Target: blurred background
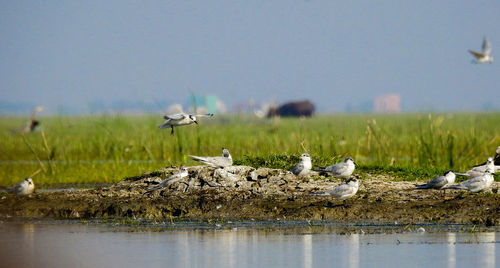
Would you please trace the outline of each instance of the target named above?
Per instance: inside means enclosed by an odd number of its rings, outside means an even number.
[[[500,142],[500,68],[497,62],[473,65],[468,49],[480,51],[484,35],[491,41],[493,58],[500,40],[500,2],[496,1],[304,1],[204,1],[0,1],[0,151],[0,185],[8,185],[37,172],[36,185],[67,183],[110,183],[170,165],[195,165],[186,155],[220,155],[222,147],[229,148],[236,164],[289,168],[298,161],[297,155],[306,152],[311,154],[314,165],[329,165],[351,155],[359,165],[359,170],[385,172],[403,170],[414,179],[426,179],[450,169],[463,171],[493,155]],[[216,113],[213,118],[200,119],[200,125],[176,128],[176,135],[156,127],[164,121],[161,115],[181,112]]]
[[[194,97],[207,99],[213,113],[244,113],[267,109],[270,105],[306,99],[314,103],[317,113],[401,112],[414,111],[500,110],[500,96],[498,89],[500,68],[498,64],[471,64],[472,56],[466,50],[480,50],[484,35],[492,42],[494,58],[500,41],[500,2],[496,1],[360,1],[271,1],[9,1],[1,0],[0,8],[0,114],[30,113],[35,106],[44,105],[44,114],[163,113],[170,107],[182,107],[187,111]]]

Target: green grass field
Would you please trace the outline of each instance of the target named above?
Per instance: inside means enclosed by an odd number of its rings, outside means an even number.
[[[408,180],[429,178],[448,169],[463,171],[493,155],[496,147],[500,145],[500,113],[399,114],[393,115],[322,115],[311,118],[290,118],[258,119],[246,116],[219,116],[201,120],[199,124],[176,128],[176,134],[171,136],[169,131],[156,128],[163,121],[159,115],[127,116],[65,116],[41,117],[41,130],[23,135],[14,132],[26,123],[27,118],[15,117],[0,117],[0,185],[11,185],[40,169],[41,171],[34,178],[37,185],[113,183],[130,176],[172,165],[196,165],[186,155],[220,155],[222,146],[228,148],[237,164],[278,168],[289,168],[295,164],[299,155],[305,151],[312,156],[313,164],[324,165],[335,163],[346,156],[352,156],[358,164],[358,170],[362,171],[395,173]]]

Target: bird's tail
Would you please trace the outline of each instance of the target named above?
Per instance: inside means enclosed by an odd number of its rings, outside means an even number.
[[[315,171],[325,171],[325,167],[322,167],[316,166]]]
[[[422,184],[424,185],[416,185],[416,189],[427,189],[430,187],[426,184]]]
[[[455,173],[456,175],[465,176],[470,176],[466,173]]]

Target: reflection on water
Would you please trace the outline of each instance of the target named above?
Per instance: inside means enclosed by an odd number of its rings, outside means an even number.
[[[223,230],[210,229],[168,230],[161,232],[142,231],[136,232],[126,232],[100,225],[62,224],[36,224],[0,223],[0,261],[2,267],[209,267],[319,267],[360,267],[373,266],[396,267],[405,266],[460,267],[464,266],[483,267],[495,267],[499,253],[497,233],[493,232],[477,233],[468,233],[428,232],[421,234],[415,232],[383,234],[352,234],[344,235],[331,232],[314,233],[300,232],[285,232],[277,230],[244,228]]]
[[[455,233],[450,232],[445,234],[446,236],[446,240],[448,252],[448,267],[451,268],[456,267],[456,256],[455,258],[456,250],[455,251],[456,243],[456,233]]]

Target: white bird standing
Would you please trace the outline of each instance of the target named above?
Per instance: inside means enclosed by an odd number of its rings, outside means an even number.
[[[491,45],[488,39],[484,36],[482,45],[482,49],[481,52],[477,52],[472,50],[469,50],[469,54],[470,52],[476,59],[472,61],[479,64],[488,62],[491,63],[493,62],[493,58],[491,55]]]
[[[473,178],[479,176],[481,176],[486,170],[490,169],[492,174],[493,172],[494,174],[495,166],[492,157],[488,157],[488,158],[485,164],[483,165],[478,166],[474,167],[470,170],[469,170],[464,173],[456,173],[456,175],[467,176],[465,177]]]
[[[355,169],[355,163],[351,157],[346,157],[343,162],[326,167],[316,167],[317,172],[318,171],[323,171],[328,173],[335,177],[343,179],[348,178],[350,177]]]
[[[232,158],[228,150],[229,149],[222,148],[222,156],[210,157],[204,157],[189,155],[189,157],[193,158],[193,160],[206,164],[213,167],[224,167],[231,166],[233,162]]]
[[[193,123],[198,124],[196,116],[197,117],[211,117],[214,115],[212,114],[201,114],[197,115],[182,113],[178,113],[180,114],[166,115],[164,116],[165,122],[159,126],[157,127],[163,129],[171,128],[171,135],[175,134],[174,133],[174,127],[177,126],[189,125]]]
[[[493,184],[494,178],[492,174],[491,169],[487,169],[486,172],[479,176],[477,176],[473,178],[463,182],[457,185],[451,185],[446,187],[446,189],[464,189],[474,193],[482,191],[488,188]]]
[[[154,185],[156,186],[150,188],[146,193],[163,188],[164,187],[169,184],[173,183],[182,179],[188,176],[188,169],[183,167],[176,173],[167,178],[157,185]]]
[[[28,177],[29,178],[27,178],[21,182],[10,188],[7,188],[7,192],[12,193],[18,195],[28,195],[33,193],[35,188],[34,184],[32,179]]]
[[[496,154],[494,158],[493,157],[494,168],[494,172],[500,172],[500,146],[498,146],[496,150]],[[488,161],[487,161],[474,167],[478,167],[485,166],[488,164]]]
[[[434,179],[427,183],[422,185],[417,185],[416,188],[419,189],[442,189],[447,185],[451,184],[455,182],[456,175],[450,170],[448,170],[441,176],[436,176]]]
[[[290,171],[295,175],[299,176],[299,177],[308,175],[312,167],[311,159],[309,155],[310,154],[305,153],[301,155],[300,154],[301,161],[293,167],[292,168]]]
[[[339,200],[344,201],[344,206],[345,204],[345,200],[353,196],[357,193],[359,186],[359,182],[356,178],[352,177],[351,177],[344,182],[332,189],[323,193],[312,194],[318,196],[331,196]]]

